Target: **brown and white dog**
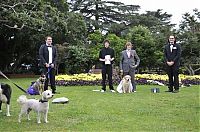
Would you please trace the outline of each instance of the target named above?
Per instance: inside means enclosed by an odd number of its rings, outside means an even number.
[[[36,81],[33,85],[33,88],[37,90],[41,96],[42,92],[44,92],[44,85],[46,78],[46,76],[45,75],[41,75]]]
[[[123,77],[122,82],[122,92],[125,93],[131,93],[132,89],[131,88],[131,76],[129,75],[127,75]]]

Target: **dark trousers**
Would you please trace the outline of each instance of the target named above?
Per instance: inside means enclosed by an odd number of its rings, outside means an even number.
[[[133,88],[132,92],[133,91],[136,91],[136,87],[135,76],[135,70],[133,69],[128,72],[124,72],[123,75],[123,76],[130,75],[131,77],[131,81]]]
[[[48,85],[50,80],[50,84],[53,94],[56,90],[55,81],[55,69],[53,68],[43,68],[42,74],[46,75],[46,80],[44,86],[44,90],[48,90]]]
[[[110,90],[114,90],[113,86],[112,77],[112,65],[103,65],[102,68],[102,90],[105,90],[106,92],[106,76],[108,76],[109,86]]]
[[[178,78],[179,75],[178,70],[178,66],[167,66],[167,72],[169,80],[169,88],[168,86],[169,90],[169,91],[173,91],[173,87],[175,90],[179,90],[179,76]]]

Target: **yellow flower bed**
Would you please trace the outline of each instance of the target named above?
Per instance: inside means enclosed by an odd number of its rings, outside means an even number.
[[[140,79],[140,78],[154,80],[162,80],[167,81],[168,78],[167,75],[163,75],[153,74],[136,74],[136,79]]]
[[[60,75],[56,76],[56,80],[86,80],[90,81],[99,80],[102,78],[101,74],[93,74],[81,73],[81,74],[67,75],[68,74],[64,75]]]
[[[87,81],[101,80],[102,78],[101,74],[96,74],[80,73],[82,74],[66,75],[68,74],[64,75],[60,75],[56,76],[56,80],[89,80]],[[166,75],[150,74],[136,74],[136,79],[141,79],[139,78],[154,80],[162,80],[166,81],[168,80],[168,76]],[[179,76],[180,80],[188,79],[191,80],[195,79],[200,80],[200,75],[196,75],[192,76],[180,74]]]

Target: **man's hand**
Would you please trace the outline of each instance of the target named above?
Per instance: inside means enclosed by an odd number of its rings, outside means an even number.
[[[133,68],[137,68],[137,65],[134,65]]]
[[[54,64],[51,64],[51,68],[54,68]]]
[[[115,58],[111,58],[110,61],[113,61],[114,59]]]
[[[49,65],[48,62],[47,64],[46,62],[45,65],[48,69]]]
[[[101,59],[100,57],[99,61],[106,61],[106,59]]]
[[[168,66],[171,66],[175,63],[172,61],[168,62],[167,63]]]

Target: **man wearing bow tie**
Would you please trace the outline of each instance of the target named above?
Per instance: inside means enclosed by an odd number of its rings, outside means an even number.
[[[53,93],[55,94],[56,93],[55,78],[55,67],[57,59],[57,52],[56,47],[52,45],[52,38],[51,36],[47,36],[45,39],[45,41],[46,43],[42,45],[41,46],[39,50],[39,52],[40,64],[39,64],[42,69],[42,74],[46,75],[46,79],[47,78],[45,82],[44,89],[45,90],[49,89],[48,88],[48,85],[49,79],[50,81],[52,92]]]
[[[179,74],[178,72],[180,63],[181,53],[181,46],[175,42],[177,41],[176,40],[174,36],[172,35],[171,35],[168,40],[168,44],[166,46],[165,44],[164,53],[164,59],[166,64],[167,72],[169,80],[169,84],[168,88],[170,88],[165,92],[169,92],[178,93],[179,91]]]
[[[126,50],[122,51],[120,61],[120,72],[123,73],[123,76],[128,75],[132,76],[131,77],[131,82],[133,87],[133,91],[131,92],[136,92],[135,74],[135,69],[139,66],[140,60],[140,59],[137,54],[136,51],[137,50],[132,50],[132,44],[131,42],[127,42],[125,46],[126,46]]]

